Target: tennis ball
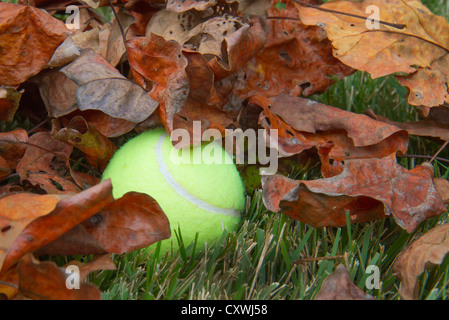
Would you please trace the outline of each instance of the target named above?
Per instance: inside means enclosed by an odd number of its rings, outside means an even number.
[[[167,216],[170,223],[171,237],[161,242],[161,256],[173,249],[175,253],[179,246],[175,232],[181,233],[183,243],[186,247],[193,241],[198,233],[197,248],[202,252],[206,243],[210,244],[213,240],[220,236],[225,228],[229,231],[234,231],[240,219],[240,213],[244,209],[245,195],[243,183],[231,156],[217,143],[206,143],[190,148],[178,150],[174,148],[169,136],[163,129],[154,129],[145,132],[128,141],[116,152],[108,164],[103,174],[102,180],[110,178],[113,188],[113,198],[118,198],[130,191],[146,193],[155,199]]]

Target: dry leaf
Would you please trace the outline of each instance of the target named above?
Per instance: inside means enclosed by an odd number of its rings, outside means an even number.
[[[323,283],[319,292],[315,298],[315,300],[377,300],[370,295],[365,293],[359,288],[350,280],[350,276],[346,268],[342,263],[336,267],[335,271],[326,278]]]
[[[405,154],[408,144],[408,135],[406,131],[391,125],[386,124],[380,121],[376,121],[367,116],[354,113],[319,103],[308,99],[286,95],[280,95],[270,100],[260,96],[254,96],[248,100],[264,109],[259,121],[265,129],[278,129],[278,140],[268,137],[272,147],[276,147],[282,156],[288,156],[299,153],[304,150],[332,143],[334,147],[330,150],[329,158],[341,161],[352,159],[393,157],[397,153]]]
[[[104,170],[109,161],[117,149],[115,145],[106,137],[99,132],[94,128],[89,126],[85,119],[80,116],[74,116],[66,128],[59,129],[53,136],[58,139],[66,142],[82,151],[85,158],[92,167],[96,169]]]
[[[411,90],[408,101],[411,105],[423,105],[429,107],[441,105],[449,102],[448,84],[449,74],[449,24],[445,18],[434,15],[428,8],[418,1],[387,0],[366,0],[361,2],[347,1],[331,1],[320,6],[320,8],[358,15],[364,18],[332,13],[308,7],[297,5],[302,23],[309,25],[318,25],[323,27],[327,36],[332,42],[334,55],[344,63],[356,69],[369,72],[373,78],[401,72],[409,76],[398,76],[399,82]],[[378,27],[374,27],[366,20],[370,15],[368,6],[374,6],[381,9],[381,20],[395,25],[380,23]]]
[[[78,109],[76,102],[76,93],[78,86],[71,80],[67,78],[64,74],[56,69],[52,69],[39,77],[39,90],[46,107],[49,116],[57,118],[70,113]]]
[[[26,144],[28,141],[28,135],[26,131],[22,129],[18,129],[8,132],[0,132],[0,179],[7,177],[11,173],[13,172],[17,164],[24,154],[26,149]]]
[[[293,180],[280,175],[262,176],[263,199],[265,206],[271,211],[280,212],[317,228],[335,226],[340,227],[346,225],[346,212],[348,212],[352,223],[359,223],[383,218],[391,215],[395,220],[397,224],[410,233],[424,220],[446,212],[445,205],[433,183],[433,167],[427,162],[408,171],[389,158],[379,159],[346,160],[341,173],[333,177],[315,180]]]
[[[418,279],[420,275],[428,266],[441,264],[444,258],[449,251],[449,224],[443,224],[430,230],[414,241],[405,249],[401,252],[394,263],[393,268],[394,271],[402,281],[400,292],[402,298],[407,300],[418,299],[419,289]]]
[[[109,180],[101,183],[93,187],[72,196],[59,196],[60,200],[52,210],[51,206],[55,203],[51,201],[50,205],[44,203],[45,207],[38,211],[39,217],[28,223],[9,247],[2,265],[0,273],[3,273],[16,264],[22,256],[29,252],[33,252],[39,249],[63,235],[68,231],[83,221],[90,218],[109,203],[113,202],[112,191],[112,186]],[[26,205],[32,206],[32,202],[25,202]],[[41,197],[51,197],[48,195],[41,195]],[[42,211],[47,211],[42,215]]]
[[[66,275],[63,270],[57,267],[55,263],[46,261],[40,262],[34,258],[31,254],[26,254],[19,262],[17,268],[17,272],[19,276],[19,292],[25,297],[36,300],[101,300],[101,294],[99,290],[91,284],[80,283],[80,289],[68,289],[66,283]]]
[[[20,99],[24,91],[18,91],[12,87],[0,87],[0,120],[10,122],[12,121],[17,110],[19,106]]]
[[[151,115],[157,107],[157,102],[151,99],[147,93],[142,87],[127,79],[122,75],[103,58],[92,50],[85,50],[81,56],[67,66],[60,70],[70,79],[74,81],[79,87],[77,91],[77,104],[80,110],[85,110],[90,109],[99,110],[113,117],[124,119],[136,123],[143,121]]]
[[[26,6],[8,3],[0,3],[0,42],[2,45],[0,51],[0,85],[18,85],[39,72],[46,66],[56,49],[64,40],[68,36],[69,31],[63,22],[51,16],[46,12],[30,6]]]
[[[22,183],[26,181],[42,190],[48,193],[78,193],[80,190],[71,178],[65,175],[69,171],[66,165],[66,161],[72,153],[73,147],[66,143],[52,137],[49,132],[38,132],[29,138],[28,145],[24,155],[17,165],[16,170]]]

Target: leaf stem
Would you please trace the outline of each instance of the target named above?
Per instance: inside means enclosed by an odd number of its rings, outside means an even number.
[[[328,256],[312,258],[302,258],[295,261],[292,264],[298,265],[306,262],[313,262],[325,260],[332,260],[341,259],[345,259],[345,255],[338,255],[334,256]]]
[[[320,6],[311,4],[298,0],[292,0],[292,1],[301,5],[309,7],[326,12],[328,12],[348,16],[365,20],[368,18],[366,17],[357,15],[329,9],[323,8]],[[399,29],[403,29],[407,26],[404,24],[396,24],[379,20],[374,20],[373,18],[373,21],[392,27]]]
[[[449,139],[445,141],[445,142],[435,154],[429,161],[430,164],[433,160],[435,160],[437,156],[449,143]]]

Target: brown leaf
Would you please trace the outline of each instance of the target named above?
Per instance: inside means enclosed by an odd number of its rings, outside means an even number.
[[[401,122],[393,121],[388,118],[384,116],[377,115],[371,110],[366,110],[365,113],[376,120],[384,122],[406,131],[411,135],[414,135],[427,137],[438,138],[445,141],[449,139],[449,130],[447,126],[440,123],[433,119],[429,118],[422,120],[410,122]]]
[[[77,91],[77,104],[80,110],[94,109],[102,111],[112,117],[124,119],[136,123],[143,121],[151,115],[157,107],[157,102],[151,99],[145,90],[135,83],[127,79],[122,75],[101,56],[91,50],[85,50],[82,55],[70,64],[61,70],[67,77],[75,82],[79,87]]]
[[[443,178],[437,177],[433,179],[435,180],[434,181],[435,187],[440,195],[445,204],[449,204],[449,181]]]
[[[126,52],[123,40],[122,32],[121,28],[123,28],[123,33],[127,34],[128,29],[135,21],[134,17],[129,13],[120,7],[117,13],[117,16],[121,26],[119,26],[116,18],[113,19],[109,36],[107,44],[106,59],[112,66],[117,66],[120,61],[122,57]]]
[[[80,116],[85,119],[89,126],[94,128],[106,137],[110,138],[122,136],[132,130],[136,127],[136,123],[131,122],[123,119],[117,118],[112,117],[99,110],[87,110],[83,111],[77,110],[65,116],[58,119],[61,123],[65,127],[69,126],[70,121],[75,117]]]
[[[184,106],[174,117],[173,122],[173,129],[181,128],[187,130],[190,134],[189,142],[183,141],[176,143],[176,148],[181,148],[188,144],[197,144],[201,142],[198,138],[205,130],[213,128],[219,130],[225,136],[225,129],[233,124],[233,120],[231,114],[221,108],[221,101],[216,91],[215,84],[215,76],[203,55],[194,51],[182,50],[189,63],[185,69],[190,83],[190,91]],[[194,128],[194,121],[201,124],[199,135],[193,134],[197,129]]]
[[[353,73],[353,69],[342,63],[332,55],[332,46],[319,27],[315,26],[308,26],[288,19],[298,17],[298,11],[293,1],[283,1],[273,0],[267,12],[268,16],[287,18],[287,19],[271,19],[266,22],[268,30],[266,41],[263,49],[259,52],[241,69],[235,82],[233,94],[243,99],[259,94],[268,97],[273,97],[281,94],[302,95],[307,96],[325,91],[334,83],[336,78],[340,79]],[[276,6],[283,3],[286,8],[280,9]],[[306,1],[313,3],[317,1]]]
[[[78,266],[80,271],[80,281],[85,281],[88,275],[92,272],[100,270],[115,270],[117,269],[112,259],[112,254],[108,253],[109,254],[96,255],[93,260],[88,263],[83,263],[77,260],[72,261],[66,264],[66,266],[73,265]]]
[[[82,223],[88,233],[92,234],[103,246],[108,252],[120,254],[133,251],[150,245],[156,242],[170,237],[170,229],[168,219],[156,201],[148,195],[135,192],[129,192],[109,205],[104,208],[90,219]]]
[[[22,95],[24,91],[18,91],[11,87],[0,87],[0,120],[10,122],[12,121],[17,110],[19,106],[19,102]]]
[[[78,193],[80,189],[69,176],[64,175],[69,171],[66,165],[66,160],[70,157],[73,147],[66,143],[52,137],[49,132],[38,132],[29,138],[29,142],[24,155],[17,165],[16,170],[20,177],[22,183],[26,181],[44,190],[49,193]]]
[[[393,265],[393,269],[402,282],[400,292],[402,298],[408,300],[417,299],[419,292],[419,284],[418,279],[421,273],[423,273],[425,269],[433,265],[441,264],[444,258],[449,251],[449,224],[443,224],[430,230],[414,241],[400,253]]]
[[[213,71],[217,80],[223,79],[239,71],[253,57],[264,47],[266,37],[265,22],[260,18],[255,17],[251,20],[251,24],[245,24],[235,31],[229,34],[225,33],[220,49],[222,51],[226,50],[220,58],[216,57],[209,61],[209,66]]]
[[[406,152],[408,144],[408,135],[406,131],[391,125],[386,124],[380,121],[376,121],[367,116],[354,113],[306,99],[289,95],[280,95],[274,98],[268,99],[258,96],[251,97],[249,101],[262,107],[264,111],[260,119],[261,125],[267,129],[278,129],[278,141],[272,139],[280,153],[285,156],[299,153],[306,149],[330,143],[334,145],[329,154],[329,158],[339,161],[361,158],[381,158]]]
[[[1,271],[4,272],[17,263],[22,256],[28,252],[33,252],[60,237],[68,231],[83,221],[91,217],[108,204],[113,202],[112,191],[112,186],[109,179],[91,188],[69,197],[65,196],[59,201],[54,209],[46,214],[39,217],[28,224],[8,249]],[[30,205],[33,203],[29,202],[26,204]]]
[[[263,198],[264,204],[269,210],[282,213],[315,227],[345,226],[346,222],[346,212],[349,212],[352,223],[359,223],[383,218],[390,215],[394,218],[398,225],[410,233],[424,220],[446,212],[445,205],[433,183],[433,167],[427,163],[408,170],[400,166],[393,160],[389,158],[382,159],[345,160],[343,171],[338,175],[328,178],[308,181],[302,180],[293,180],[280,175],[262,176]]]
[[[95,237],[88,233],[82,225],[78,224],[59,237],[38,249],[33,253],[36,257],[48,255],[81,255],[92,254],[101,255],[107,253],[106,249],[102,245]]]
[[[342,263],[336,267],[335,271],[326,278],[323,283],[319,292],[315,298],[315,300],[377,300],[370,295],[365,293],[359,288],[350,280],[350,276],[346,268]]]
[[[185,49],[203,54],[218,79],[222,79],[237,71],[264,46],[266,32],[261,18],[255,18],[251,21],[237,15],[238,2],[229,2],[221,0],[207,3],[203,2],[200,4],[201,10],[184,10],[180,8],[197,7],[198,3],[178,2],[172,5],[167,4],[167,10],[161,10],[153,16],[146,29],[146,36],[149,37],[153,34],[157,34],[167,40],[175,40]]]
[[[17,238],[27,225],[37,218],[47,214],[53,210],[61,198],[61,195],[41,195],[29,193],[17,193],[0,198],[0,245],[0,267],[1,267],[6,257],[6,253]]]
[[[101,294],[99,290],[91,284],[80,283],[80,289],[68,289],[66,285],[66,276],[63,270],[57,267],[55,263],[51,262],[40,262],[34,258],[31,254],[26,254],[19,262],[17,268],[17,272],[19,276],[19,290],[25,297],[37,300],[101,300]]]
[[[348,1],[332,1],[319,6],[324,9],[348,13],[368,18],[370,14],[366,9],[369,4],[382,8],[381,20],[391,24],[379,23],[378,27],[373,28],[365,18],[358,18],[350,16],[298,5],[300,20],[307,25],[322,25],[327,36],[332,42],[334,55],[344,63],[356,69],[369,72],[373,78],[401,72],[409,76],[398,76],[399,82],[410,89],[409,103],[415,105],[423,105],[429,107],[437,106],[449,101],[448,85],[449,47],[449,24],[446,19],[435,15],[419,1],[383,0],[365,0],[360,2]]]
[[[170,231],[168,219],[155,200],[146,194],[131,192],[118,199],[102,207],[98,207],[96,213],[51,242],[39,248],[35,253],[36,256],[45,255],[70,255],[116,253],[119,254],[126,253],[146,247],[156,242],[170,237]]]
[[[26,6],[7,3],[0,3],[0,30],[2,46],[0,50],[0,84],[5,85],[18,85],[39,72],[46,66],[57,47],[61,44],[68,35],[69,31],[63,22],[51,16],[46,12],[30,6]]]
[[[89,126],[85,119],[80,116],[74,116],[67,127],[61,129],[54,133],[54,137],[62,141],[64,141],[82,151],[85,158],[90,165],[101,170],[104,170],[110,159],[117,149],[113,143],[94,128]]]
[[[187,59],[182,55],[181,46],[174,41],[167,41],[163,38],[152,33],[149,37],[143,37],[127,40],[126,45],[131,68],[134,78],[141,86],[147,90],[151,90],[150,94],[152,98],[159,102],[159,112],[168,132],[173,131],[173,118],[183,107],[187,98],[189,90],[189,81],[185,69],[187,65]]]
[[[78,186],[83,190],[87,189],[97,184],[101,181],[99,177],[83,172],[74,171],[71,167],[69,161],[67,161],[65,165],[69,168],[70,174],[73,179]]]
[[[24,154],[26,149],[26,144],[28,141],[28,135],[26,131],[22,129],[17,129],[10,132],[0,132],[0,179],[1,179],[9,175],[15,169],[17,164]]]
[[[78,108],[76,104],[76,93],[78,86],[71,80],[66,77],[64,73],[60,72],[56,69],[53,69],[39,76],[39,90],[46,107],[49,116],[57,118],[70,113]]]
[[[197,11],[204,11],[216,5],[216,1],[214,0],[206,0],[202,1],[188,0],[184,1],[176,0],[168,0],[167,3],[167,10],[175,12],[183,12],[188,11],[193,9]]]

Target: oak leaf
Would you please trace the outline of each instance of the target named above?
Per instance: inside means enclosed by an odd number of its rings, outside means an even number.
[[[448,84],[449,78],[449,24],[445,18],[435,15],[419,1],[386,0],[365,0],[360,2],[348,1],[331,1],[320,6],[323,10],[297,5],[302,23],[309,25],[318,25],[324,28],[327,36],[332,42],[334,55],[344,63],[358,70],[369,72],[373,78],[396,73],[406,73],[408,76],[398,76],[399,82],[410,89],[409,103],[413,105],[423,105],[427,107],[437,106],[449,102]],[[369,14],[369,8],[381,8],[381,14],[374,17]],[[347,14],[338,14],[327,10],[342,12]],[[373,27],[369,21],[379,24]]]
[[[262,176],[263,199],[265,206],[271,211],[280,212],[317,228],[321,227],[340,226],[346,225],[346,214],[349,214],[351,223],[360,223],[392,216],[398,225],[410,233],[424,220],[446,212],[445,204],[433,183],[433,167],[427,162],[408,171],[389,158],[377,159],[346,160],[340,174],[328,178],[313,180],[293,180],[281,175]]]

